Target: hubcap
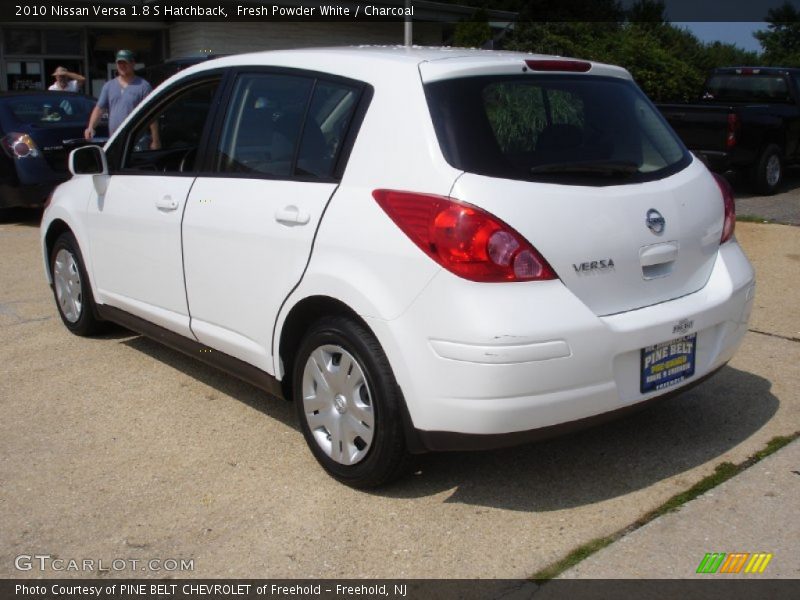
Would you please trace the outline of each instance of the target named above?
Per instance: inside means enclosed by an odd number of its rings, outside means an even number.
[[[316,443],[332,460],[344,465],[353,465],[363,460],[370,448],[374,432],[374,415],[372,399],[363,370],[354,357],[339,345],[324,345],[314,350],[309,357],[304,368],[302,385],[303,397],[303,413]]]
[[[781,173],[781,165],[779,157],[776,155],[772,155],[768,160],[766,168],[766,178],[768,185],[775,186],[779,181]]]
[[[54,265],[54,282],[57,299],[62,313],[67,321],[71,323],[77,322],[81,315],[82,305],[82,293],[80,275],[75,258],[71,252],[63,248],[56,254]]]

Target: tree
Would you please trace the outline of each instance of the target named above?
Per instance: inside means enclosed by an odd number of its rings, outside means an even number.
[[[780,7],[769,10],[765,20],[769,23],[767,31],[757,31],[753,35],[761,44],[763,51],[763,60],[765,64],[777,66],[800,66],[800,13],[787,1]]]
[[[714,67],[745,65],[754,66],[762,64],[762,58],[755,52],[744,50],[733,44],[716,41],[706,45],[705,52],[701,59],[702,71],[707,72]]]
[[[652,100],[657,102],[676,101],[690,101],[697,98],[706,75],[698,65],[698,56],[703,52],[703,45],[690,33],[667,24],[662,25],[654,29],[651,23],[627,23],[613,47],[609,49],[608,61],[623,66],[629,70],[638,84]]]
[[[505,43],[506,49],[579,58],[619,65],[628,69],[648,96],[659,102],[696,100],[702,93],[702,87],[709,70],[715,67],[746,64],[757,65],[761,63],[759,56],[730,44],[714,43],[704,44],[688,30],[667,23],[662,0],[638,0],[626,11],[621,10],[620,3],[614,0],[528,0],[520,4],[520,18]],[[799,16],[790,5],[769,13],[783,29],[798,27]],[[509,0],[507,8],[514,4]]]
[[[488,23],[488,16],[485,10],[479,9],[473,15],[469,21],[463,21],[456,24],[453,39],[453,45],[461,47],[481,47],[492,40],[493,37],[491,28]]]

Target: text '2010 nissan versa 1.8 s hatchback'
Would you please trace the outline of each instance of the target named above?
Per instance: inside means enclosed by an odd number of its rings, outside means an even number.
[[[234,55],[187,68],[164,83],[140,105],[104,147],[78,148],[70,157],[73,178],[57,188],[43,218],[42,239],[46,268],[64,324],[77,335],[91,335],[105,320],[117,322],[294,400],[303,432],[316,459],[333,477],[355,487],[378,486],[402,474],[412,454],[431,450],[478,449],[518,443],[685,388],[726,364],[743,338],[754,295],[754,272],[734,237],[735,214],[731,188],[693,158],[623,68],[569,59],[490,51],[407,48],[336,48]]]

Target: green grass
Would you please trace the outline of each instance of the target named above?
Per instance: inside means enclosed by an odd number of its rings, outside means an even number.
[[[747,460],[752,460],[752,465],[787,445],[799,437],[800,437],[800,432],[795,432],[794,434],[787,436],[777,436],[771,439],[767,444],[765,448],[757,452]]]
[[[765,219],[765,218],[752,215],[737,215],[736,220],[740,222],[748,222],[764,224],[765,223],[775,223],[776,221],[769,219]]]
[[[788,436],[776,436],[769,441],[764,448],[756,452],[740,464],[725,462],[716,466],[713,474],[708,475],[685,491],[673,496],[656,508],[648,512],[629,526],[607,537],[594,539],[576,548],[560,560],[533,574],[530,579],[539,584],[543,584],[624,536],[663,515],[676,510],[686,503],[698,497],[745,470],[800,437],[800,430]]]
[[[676,510],[686,503],[698,497],[736,475],[744,469],[740,466],[729,462],[725,462],[716,466],[713,474],[706,476],[687,490],[673,496],[657,508],[647,513],[636,522],[640,526],[645,524],[662,515]]]
[[[543,583],[554,578],[563,572],[579,563],[593,554],[609,545],[617,539],[613,536],[609,536],[604,538],[598,538],[580,546],[563,558],[558,561],[534,574],[531,578],[537,583]]]

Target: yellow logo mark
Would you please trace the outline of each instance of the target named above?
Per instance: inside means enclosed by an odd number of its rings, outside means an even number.
[[[745,573],[763,573],[773,556],[771,553],[757,553],[752,555],[752,558],[745,569]]]

